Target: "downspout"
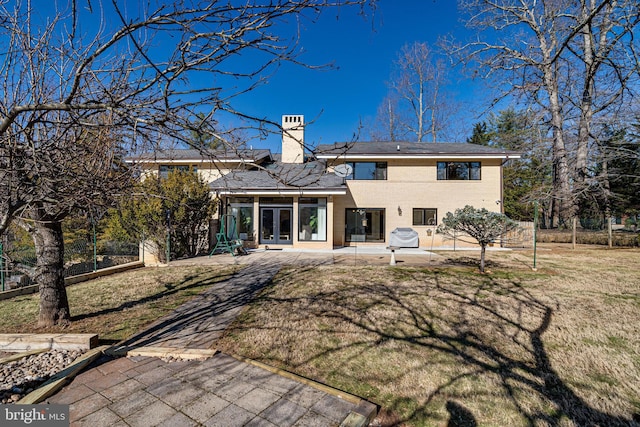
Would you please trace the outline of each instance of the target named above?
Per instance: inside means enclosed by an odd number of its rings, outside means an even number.
[[[501,210],[500,213],[504,214],[504,178],[503,169],[505,164],[510,160],[508,155],[506,155],[505,160],[501,162],[500,169],[500,206]]]

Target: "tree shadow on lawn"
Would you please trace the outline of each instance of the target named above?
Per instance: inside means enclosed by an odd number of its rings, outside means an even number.
[[[177,308],[172,312],[153,323],[143,330],[120,343],[123,347],[139,347],[153,345],[171,346],[175,344],[183,348],[210,348],[216,338],[222,334],[226,328],[261,289],[270,284],[273,277],[280,268],[279,264],[254,263],[249,265],[223,280],[215,282],[213,286]]]
[[[204,272],[197,275],[193,275],[185,277],[179,282],[172,284],[165,284],[165,290],[158,292],[154,294],[137,299],[124,302],[117,306],[81,314],[71,316],[71,321],[78,321],[101,316],[121,311],[143,305],[150,302],[157,301],[177,293],[182,292],[205,285],[213,285],[228,279],[233,274],[227,274],[223,276],[216,276],[212,277],[208,274]],[[186,285],[190,282],[194,283]]]
[[[466,256],[462,256],[457,258],[448,257],[442,261],[442,264],[446,265],[468,267],[474,267],[478,270],[480,263],[480,255],[476,258]],[[485,259],[485,269],[502,268],[507,268],[508,266],[495,260]]]
[[[630,419],[606,413],[592,406],[574,392],[553,367],[543,337],[553,321],[555,306],[535,298],[516,280],[504,280],[483,276],[479,284],[471,285],[438,270],[429,272],[416,270],[414,280],[423,283],[409,290],[399,284],[375,283],[345,284],[336,289],[326,289],[319,285],[303,297],[279,297],[275,288],[264,292],[260,298],[264,304],[280,304],[291,313],[293,319],[316,318],[325,324],[346,323],[364,332],[358,339],[317,352],[296,365],[308,365],[315,361],[336,359],[344,350],[351,350],[350,361],[389,341],[403,342],[453,357],[467,366],[466,372],[454,376],[427,395],[422,406],[414,407],[403,422],[434,417],[433,409],[426,408],[437,397],[446,397],[450,401],[447,389],[464,378],[486,374],[497,378],[504,394],[528,425],[543,425],[558,426],[570,419],[576,426],[634,426],[637,413]],[[453,402],[448,405],[450,417],[464,418],[473,425],[474,415],[459,403]],[[236,326],[241,329],[264,328],[269,326],[251,323]],[[543,404],[530,405],[521,390],[531,393],[534,400]],[[434,302],[434,298],[450,308],[446,315]],[[407,406],[402,397],[398,397],[397,404]],[[412,375],[402,368],[400,376]],[[290,361],[281,359],[280,363],[292,365]],[[391,309],[395,315],[385,317]],[[289,326],[295,328],[295,320]]]

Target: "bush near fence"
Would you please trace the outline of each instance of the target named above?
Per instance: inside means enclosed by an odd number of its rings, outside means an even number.
[[[98,239],[94,252],[93,239],[77,238],[71,239],[65,238],[64,269],[64,277],[74,276],[139,260],[139,244],[135,242],[122,242]],[[23,239],[10,239],[10,234],[4,237],[3,252],[0,256],[3,256],[2,269],[4,283],[0,283],[0,290],[5,290],[28,286],[33,283],[32,277],[35,272],[35,251],[32,241]]]
[[[537,237],[537,241],[541,243],[572,243],[573,235],[572,230],[543,230],[538,230]],[[608,245],[608,231],[598,231],[578,230],[576,233],[576,244]],[[637,232],[623,231],[617,230],[612,233],[612,245],[618,247],[640,247],[640,236]]]

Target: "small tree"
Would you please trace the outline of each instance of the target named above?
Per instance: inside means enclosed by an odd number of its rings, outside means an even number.
[[[446,236],[453,237],[455,233],[460,232],[465,233],[476,240],[481,247],[480,271],[485,272],[485,258],[486,246],[497,239],[501,235],[517,228],[518,224],[503,214],[496,212],[491,212],[484,208],[476,209],[472,206],[468,205],[461,209],[457,209],[454,213],[448,212],[435,232]]]

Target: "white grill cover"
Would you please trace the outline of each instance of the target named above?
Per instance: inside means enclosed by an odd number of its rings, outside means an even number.
[[[396,228],[391,232],[389,242],[389,246],[392,247],[419,248],[419,237],[417,232],[411,228]]]

